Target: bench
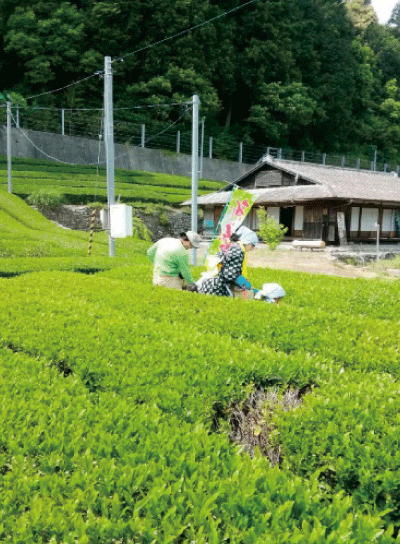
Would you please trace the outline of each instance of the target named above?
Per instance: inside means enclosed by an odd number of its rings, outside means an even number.
[[[299,249],[302,251],[303,249],[318,250],[324,249],[326,246],[325,242],[321,240],[294,240],[292,243],[292,248],[295,249]]]

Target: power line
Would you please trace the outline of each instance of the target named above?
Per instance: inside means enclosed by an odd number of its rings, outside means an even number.
[[[63,164],[73,165],[77,163],[70,162],[61,160],[54,157],[48,154],[35,144],[22,128],[19,128],[22,134],[29,143],[40,153],[49,159]],[[185,105],[186,107],[184,111],[177,120],[169,124],[166,128],[146,139],[145,144],[155,139],[164,133],[171,128],[181,120],[186,114],[189,110],[188,101],[178,105]],[[106,161],[100,161],[100,141],[99,146],[98,161],[91,163],[86,163],[85,166],[99,166],[105,164]],[[123,157],[129,154],[125,152],[115,157],[115,159]],[[134,136],[133,134],[126,143],[128,144]],[[16,119],[12,114],[12,119],[16,125]],[[101,119],[101,124],[102,122],[103,116]],[[139,145],[133,147],[140,147]]]
[[[123,61],[124,58],[154,47],[160,44],[186,34],[196,29],[204,26],[214,21],[226,16],[243,8],[257,1],[258,0],[249,0],[249,1],[225,12],[182,31],[173,35],[153,43],[129,53],[127,53],[113,60],[112,63],[116,61]],[[97,70],[96,72],[86,77],[59,88],[26,97],[25,100],[29,100],[43,96],[53,94],[77,85],[97,76],[103,76],[105,70]]]
[[[196,29],[206,25],[213,21],[228,15],[245,7],[257,1],[258,0],[249,0],[249,1],[237,7],[216,16],[201,23],[197,25],[191,27],[173,35],[153,43],[129,53],[122,55],[118,58],[115,59],[111,62],[113,63],[117,61],[123,61],[127,57],[151,48],[156,46],[160,44],[178,37],[188,33]]]
[[[50,91],[46,91],[42,93],[35,95],[30,96],[25,98],[27,100],[54,93],[58,92],[73,86],[77,85],[94,77],[97,76],[101,75],[102,71],[96,71],[95,73],[80,80],[71,83],[67,85]]]
[[[37,110],[52,111],[61,112],[63,109],[65,112],[84,111],[103,111],[104,107],[98,108],[55,108],[36,106],[26,106],[18,105],[19,110]],[[170,103],[159,103],[143,105],[130,106],[117,108],[112,108],[116,111],[129,110],[163,107],[180,106],[184,106],[189,102],[172,102]],[[0,108],[5,108],[7,105],[0,105]]]

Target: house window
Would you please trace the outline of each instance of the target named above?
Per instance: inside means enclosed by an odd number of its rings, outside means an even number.
[[[211,208],[205,208],[204,211],[203,229],[208,231],[210,230],[214,230],[214,210]]]
[[[375,226],[378,221],[379,209],[377,208],[362,208],[361,217],[361,232],[367,232],[376,231],[377,227]]]
[[[395,210],[393,209],[385,209],[383,210],[382,221],[382,231],[387,232],[392,232],[396,230],[395,227]]]
[[[280,208],[278,207],[268,207],[267,210],[267,216],[276,220],[277,223],[279,223],[280,217]]]
[[[301,231],[303,230],[304,214],[304,206],[296,206],[295,211],[294,231]]]
[[[360,208],[358,207],[352,207],[351,214],[351,218],[350,231],[353,232],[358,232],[359,228]]]

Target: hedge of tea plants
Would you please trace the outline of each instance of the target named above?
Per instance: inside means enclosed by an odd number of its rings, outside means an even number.
[[[93,166],[59,164],[49,161],[42,161],[30,159],[13,158],[12,175],[12,182],[13,192],[24,199],[32,194],[42,191],[63,195],[67,203],[74,204],[84,204],[92,202],[107,202],[106,169]],[[132,204],[140,202],[158,203],[172,205],[178,205],[191,196],[191,184],[190,177],[176,176],[160,173],[154,173],[116,169],[115,176],[115,194],[120,198],[121,202]],[[223,184],[214,181],[200,180],[198,186],[200,195],[222,188]],[[0,187],[7,188],[7,164],[5,156],[0,156]]]
[[[388,543],[396,540],[400,524],[399,418],[399,283],[380,280],[353,280],[279,271],[253,269],[250,278],[255,285],[278,280],[288,293],[278,307],[261,302],[224,299],[152,287],[151,270],[142,241],[131,255],[114,263],[98,256],[82,265],[83,259],[0,259],[0,371],[1,411],[0,462],[0,541],[22,543],[250,543]],[[257,451],[252,459],[242,447],[229,441],[229,414],[232,403],[239,407],[256,387],[273,387],[282,393],[289,387],[308,387],[300,406],[290,411],[265,408],[265,419],[272,429],[271,440],[282,449],[282,462],[274,467]]]

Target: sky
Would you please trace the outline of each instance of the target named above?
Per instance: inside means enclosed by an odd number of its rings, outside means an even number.
[[[371,4],[378,17],[379,24],[385,24],[390,17],[393,9],[397,3],[398,0],[371,0]]]

